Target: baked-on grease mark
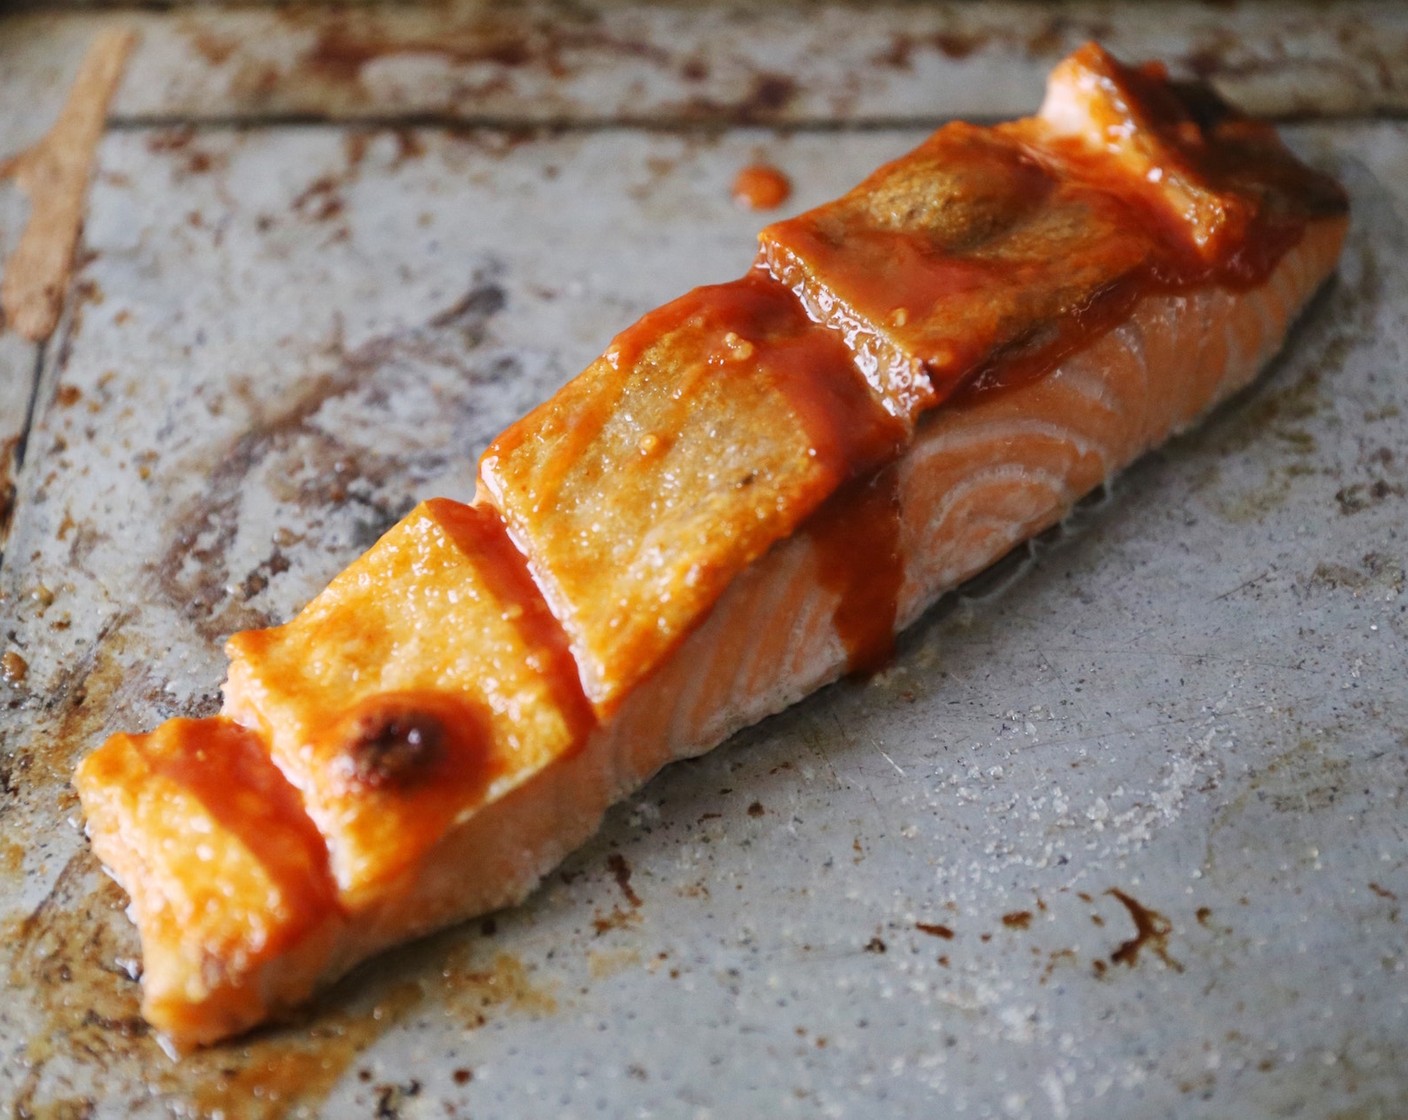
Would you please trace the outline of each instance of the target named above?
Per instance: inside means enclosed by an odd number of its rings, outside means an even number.
[[[363,1051],[410,1012],[424,998],[420,985],[404,984],[376,997],[373,1007],[350,1007],[347,995],[367,988],[366,983],[344,985],[325,997],[312,1016],[247,1037],[240,1046],[195,1051],[173,1065],[141,1015],[136,977],[137,936],[123,912],[129,900],[119,886],[104,874],[86,846],[68,859],[43,900],[22,920],[1,930],[14,948],[8,975],[1,976],[23,1013],[24,1034],[14,1039],[18,1048],[14,1116],[60,1116],[75,1102],[54,1099],[57,1070],[70,1068],[76,1053],[92,1071],[140,1067],[144,1076],[129,1099],[106,1097],[104,1103],[118,1114],[135,1114],[158,1093],[174,1112],[195,1116],[223,1115],[230,1120],[272,1120],[302,1111],[313,1113]]]
[[[605,915],[598,913],[593,919],[592,924],[595,936],[599,937],[614,930],[633,927],[640,924],[640,916],[635,909],[623,910],[618,906],[613,906],[610,912]]]
[[[916,929],[931,936],[947,940],[953,939],[955,935],[951,928],[942,924],[936,923],[916,922]]]
[[[632,908],[638,908],[642,905],[642,901],[631,885],[631,868],[624,856],[619,853],[613,853],[608,856],[607,863],[619,888]]]
[[[202,149],[194,143],[198,132],[193,125],[187,124],[155,132],[147,138],[146,147],[149,152],[169,157],[177,176],[188,176],[204,174],[226,166],[229,158],[223,154],[216,154]]]
[[[28,663],[22,655],[14,649],[6,651],[0,658],[0,678],[10,685],[20,685],[25,679],[28,672]]]
[[[403,1106],[406,1102],[419,1096],[423,1087],[418,1079],[412,1078],[403,1083],[385,1083],[375,1086],[377,1097],[375,1116],[378,1120],[401,1120]]]
[[[21,437],[16,434],[0,444],[0,559],[7,543],[14,512],[17,493],[15,478],[20,467]]]
[[[1334,494],[1340,513],[1348,515],[1356,514],[1374,506],[1391,497],[1401,498],[1408,494],[1408,489],[1401,484],[1391,483],[1381,478],[1369,483],[1354,483],[1341,488]]]
[[[26,669],[25,698],[13,702],[28,709],[32,723],[27,736],[16,736],[0,776],[0,815],[5,815],[4,826],[9,832],[39,836],[54,826],[54,813],[69,813],[78,802],[71,780],[74,761],[108,725],[114,711],[156,710],[169,699],[166,684],[148,663],[134,667],[127,654],[124,630],[134,613],[126,609],[105,619],[92,639],[47,673],[38,663]],[[41,608],[54,600],[48,592],[37,601]]]
[[[581,67],[592,54],[648,62],[664,69],[674,60],[671,51],[644,38],[612,34],[590,20],[573,18],[564,11],[549,21],[510,21],[497,14],[490,16],[438,17],[432,29],[416,26],[414,20],[377,18],[374,14],[362,20],[301,19],[295,10],[284,15],[287,22],[316,27],[317,37],[296,63],[300,70],[331,83],[360,85],[365,66],[376,61],[402,55],[438,57],[448,64],[488,75],[465,87],[480,97],[508,89],[510,72],[536,68],[557,81]]]
[[[674,108],[678,115],[689,121],[718,120],[741,124],[775,119],[784,116],[801,91],[795,79],[788,75],[767,71],[760,71],[751,75],[747,90],[727,98],[704,94],[692,94]]]
[[[1136,929],[1136,935],[1124,942],[1111,953],[1110,961],[1132,967],[1137,964],[1140,951],[1146,947],[1152,950],[1166,966],[1178,972],[1183,972],[1183,965],[1170,955],[1167,948],[1167,940],[1172,930],[1172,924],[1164,915],[1145,906],[1118,888],[1110,888],[1105,893],[1117,899],[1128,911]]]
[[[239,533],[240,513],[249,491],[249,481],[272,456],[298,457],[290,471],[313,469],[313,477],[299,486],[291,501],[306,510],[314,527],[333,510],[353,503],[367,512],[354,523],[352,548],[362,549],[410,508],[409,495],[382,492],[394,479],[398,488],[433,470],[443,457],[444,449],[411,447],[392,452],[372,446],[350,445],[346,437],[317,422],[322,408],[358,393],[377,395],[379,376],[418,359],[465,372],[464,383],[508,386],[516,383],[502,355],[480,363],[475,352],[487,342],[490,322],[506,305],[499,263],[492,261],[475,273],[463,296],[418,327],[373,339],[345,351],[339,336],[331,343],[338,363],[331,373],[303,379],[301,390],[281,408],[257,419],[212,462],[196,466],[208,481],[203,492],[169,519],[178,530],[154,565],[157,589],[212,645],[235,631],[269,625],[270,615],[251,603],[289,563],[275,552],[242,577],[230,571],[229,553]],[[228,593],[231,583],[241,587],[239,596]]]
[[[118,86],[135,39],[131,32],[113,29],[97,35],[86,54],[63,109],[50,131],[34,146],[0,163],[0,179],[12,177],[29,198],[32,207],[19,241],[6,262],[0,282],[0,303],[5,323],[31,342],[49,338],[57,324],[82,227],[96,147],[105,123],[108,105]]]

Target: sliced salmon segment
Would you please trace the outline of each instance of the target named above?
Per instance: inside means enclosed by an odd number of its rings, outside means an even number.
[[[905,429],[873,398],[839,335],[810,321],[789,293],[756,269],[738,281],[695,291],[651,313],[613,342],[607,353],[554,397],[493,441],[480,463],[481,490],[530,560],[536,578],[571,639],[585,689],[605,716],[697,623],[741,570],[798,526],[844,479],[894,457],[906,438]]]
[[[813,317],[841,332],[858,355],[867,376],[885,392],[897,415],[911,421],[940,402],[979,365],[1029,341],[1033,332],[1065,325],[1079,333],[1076,315],[1094,299],[1145,264],[1155,246],[1147,231],[1132,219],[1126,196],[1082,184],[1038,145],[1041,130],[1028,121],[1023,130],[984,129],[959,122],[945,127],[913,152],[883,168],[843,198],[762,231],[762,257],[773,275],[794,291]]]
[[[322,839],[293,787],[272,762],[261,737],[225,718],[170,720],[148,735],[116,735],[81,763],[76,777],[90,829],[110,870],[128,890],[143,945],[143,1012],[175,1040],[206,1041],[242,1030],[265,1015],[273,1002],[291,1003],[310,995],[340,934],[342,918]]]
[[[502,436],[484,457],[475,504],[437,499],[419,506],[288,625],[234,636],[221,718],[171,722],[147,736],[115,736],[81,765],[77,778],[96,851],[130,889],[147,957],[146,1015],[180,1046],[206,1042],[246,1027],[392,942],[522,898],[556,862],[597,829],[604,811],[670,761],[696,754],[847,671],[878,664],[894,634],[945,591],[1063,516],[1079,497],[1254,377],[1337,258],[1347,221],[1338,187],[1292,160],[1272,134],[1209,98],[1086,49],[1056,71],[1042,116],[989,130],[953,125],[837,202],[764,232],[759,266],[738,282],[699,290],[646,317],[569,387]]]
[[[521,558],[492,512],[443,499],[422,503],[285,626],[236,634],[230,640],[225,713],[260,733],[281,772],[301,791],[309,815],[325,839],[342,904],[352,910],[391,888],[397,877],[417,873],[418,862],[466,808],[501,795],[539,767],[580,743],[593,720],[560,628],[537,593]]]

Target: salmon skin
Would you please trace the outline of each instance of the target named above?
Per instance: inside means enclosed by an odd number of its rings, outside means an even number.
[[[989,129],[953,123],[837,201],[762,231],[758,264],[737,282],[697,290],[643,317],[572,383],[497,439],[484,455],[474,501],[426,500],[286,625],[232,636],[222,714],[113,737],[80,764],[76,779],[94,849],[129,893],[144,950],[144,1015],[179,1049],[245,1031],[390,944],[522,899],[557,862],[596,831],[606,809],[672,760],[696,755],[842,674],[883,664],[895,635],[943,593],[1065,515],[1081,496],[1251,380],[1279,347],[1292,320],[1335,266],[1348,219],[1342,190],[1289,155],[1270,128],[1239,115],[1204,88],[1170,82],[1158,66],[1125,67],[1091,44],[1056,67],[1038,115]]]

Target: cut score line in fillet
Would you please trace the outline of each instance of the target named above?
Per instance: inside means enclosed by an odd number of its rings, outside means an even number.
[[[1082,496],[1250,381],[1280,346],[1291,321],[1335,266],[1348,219],[1342,189],[1292,157],[1269,127],[1238,114],[1203,87],[1169,81],[1160,66],[1125,67],[1091,44],[1056,67],[1038,115],[988,129],[953,123],[837,200],[763,230],[756,266],[736,282],[698,289],[644,316],[578,377],[498,438],[485,453],[472,502],[433,497],[417,507],[287,625],[233,635],[221,715],[113,737],[81,763],[76,779],[94,849],[130,894],[144,950],[144,1015],[179,1048],[215,1042],[296,1003],[381,948],[523,898],[557,862],[596,831],[606,810],[670,761],[695,755],[845,673],[882,665],[896,635],[942,594],[1062,518]]]

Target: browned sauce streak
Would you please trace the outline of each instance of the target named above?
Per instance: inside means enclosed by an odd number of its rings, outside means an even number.
[[[585,694],[566,633],[548,607],[529,570],[526,560],[513,543],[495,510],[438,499],[430,503],[440,524],[466,554],[475,557],[476,571],[497,603],[517,608],[510,616],[526,647],[537,652],[543,677],[568,727],[574,749],[580,749],[596,723],[595,714]]]
[[[173,721],[155,734],[159,742],[169,736],[172,748],[150,753],[152,769],[190,792],[221,826],[239,837],[278,885],[286,906],[298,913],[298,920],[282,925],[271,936],[292,942],[317,920],[337,907],[336,892],[323,839],[307,815],[296,790],[275,767],[258,735],[228,720],[217,718]]]
[[[896,615],[903,568],[899,545],[900,519],[896,469],[888,468],[871,477],[856,480],[841,488],[808,523],[807,529],[816,545],[819,583],[838,597],[832,620],[846,653],[848,672],[863,674],[879,670],[890,658],[894,648]]]

